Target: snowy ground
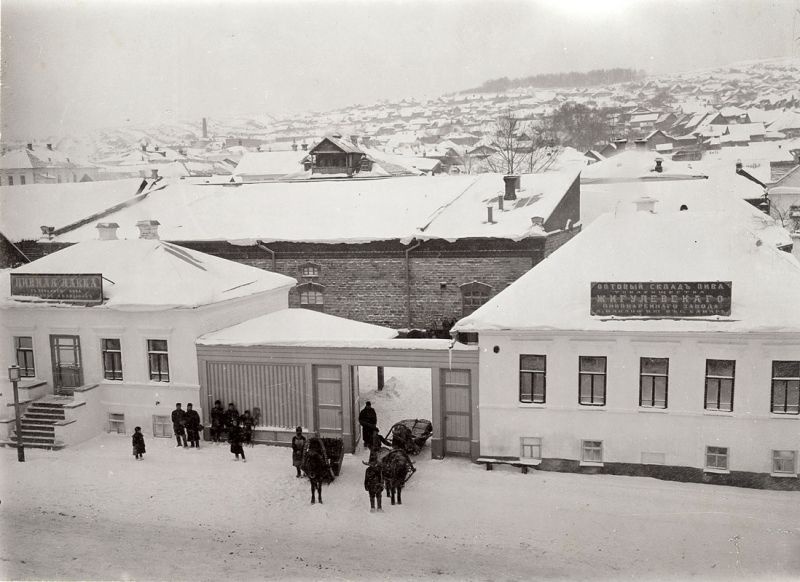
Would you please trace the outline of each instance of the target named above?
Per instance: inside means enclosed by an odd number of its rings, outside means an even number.
[[[0,449],[0,579],[109,579],[164,580],[347,579],[362,580],[418,578],[504,580],[548,578],[597,579],[797,579],[800,574],[800,495],[795,492],[763,491],[625,477],[564,474],[532,471],[528,476],[502,466],[489,473],[463,459],[431,460],[428,447],[417,460],[418,471],[409,481],[402,506],[384,505],[384,513],[370,513],[368,498],[363,489],[363,452],[346,456],[340,478],[323,488],[324,504],[311,506],[308,482],[295,478],[287,448],[259,446],[247,449],[248,463],[234,462],[227,446],[204,443],[200,450],[175,448],[172,440],[148,438],[144,462],[133,460],[128,436],[106,435],[58,452],[26,450],[27,463],[18,464],[14,449]],[[379,415],[409,417],[399,400],[422,402],[422,393],[430,389],[416,377],[423,372],[386,372],[387,389],[377,396],[362,383],[362,394],[374,399]]]

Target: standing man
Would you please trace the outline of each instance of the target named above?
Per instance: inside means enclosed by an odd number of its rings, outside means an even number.
[[[220,400],[216,400],[214,405],[210,412],[211,424],[211,437],[213,442],[219,442],[225,427],[225,411],[223,408]]]
[[[374,435],[378,432],[377,423],[377,416],[376,412],[372,407],[370,401],[367,401],[364,408],[360,412],[358,420],[362,428],[362,435],[364,447],[371,448],[374,440]]]
[[[188,440],[192,448],[199,448],[199,442],[200,418],[198,412],[194,410],[192,403],[188,403],[186,412],[185,413],[185,423]]]
[[[185,413],[181,407],[181,403],[176,403],[176,408],[172,413],[171,418],[173,425],[173,431],[176,437],[178,447],[187,447],[187,444],[185,430]]]

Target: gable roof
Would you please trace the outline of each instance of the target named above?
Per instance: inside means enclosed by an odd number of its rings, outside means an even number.
[[[185,248],[160,240],[133,239],[129,240],[85,241],[68,247],[10,271],[10,273],[31,274],[81,274],[102,273],[104,280],[104,303],[96,307],[128,311],[194,308],[277,289],[293,287],[296,281],[292,278]],[[29,301],[16,301],[10,298],[9,270],[0,274],[0,305],[7,307],[31,306]]]
[[[791,255],[761,241],[758,231],[742,225],[725,212],[686,212],[667,214],[639,212],[628,214],[606,214],[472,314],[457,323],[453,329],[464,332],[498,330],[549,331],[555,330],[652,332],[657,331],[694,332],[728,332],[775,331],[800,333],[800,263]],[[665,319],[621,318],[601,318],[590,315],[590,283],[605,282],[647,282],[732,281],[732,310],[730,317]]]

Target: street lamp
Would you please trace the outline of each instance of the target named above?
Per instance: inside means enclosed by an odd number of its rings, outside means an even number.
[[[21,419],[19,409],[19,404],[18,383],[20,380],[20,370],[18,365],[13,365],[8,367],[8,377],[13,386],[13,391],[15,415],[16,438],[18,457],[19,462],[25,462],[24,451],[22,440]]]

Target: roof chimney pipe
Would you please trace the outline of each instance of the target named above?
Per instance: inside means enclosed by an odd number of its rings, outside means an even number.
[[[308,150],[308,146],[309,144],[305,142],[304,142],[302,143],[301,144],[301,149],[302,151],[306,151]]]
[[[516,200],[517,198],[516,194],[518,179],[520,177],[513,175],[507,175],[503,177],[505,185],[505,191],[504,200]]]
[[[352,144],[357,146],[359,137],[358,135],[351,135],[350,138],[350,140]]]
[[[33,145],[32,143],[28,143],[27,145],[27,149],[32,151],[33,149]]]
[[[487,206],[487,222],[490,224],[494,224],[493,215],[493,207],[491,206]]]
[[[47,143],[49,144],[46,144],[47,149],[51,151],[53,150],[52,144],[51,143]]]
[[[156,180],[160,179],[159,178],[159,173],[157,168],[152,168],[151,171],[151,179]]]
[[[533,227],[538,227],[543,228],[544,226],[544,218],[539,216],[534,216],[532,217],[531,218],[531,223]]]
[[[504,199],[503,195],[498,195],[497,199],[498,203],[498,210],[503,211],[504,209]]]
[[[119,224],[114,222],[109,222],[107,223],[101,222],[96,224],[96,228],[98,229],[99,240],[117,240],[117,229],[119,228]]]
[[[654,171],[658,173],[662,173],[663,171],[663,158],[659,157],[658,156],[655,160],[655,166]]]
[[[297,151],[298,145],[296,142],[293,142],[291,145],[292,151]]]
[[[143,220],[137,222],[136,225],[139,229],[140,233],[139,239],[155,240],[159,240],[158,227],[161,224],[156,220]]]

